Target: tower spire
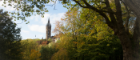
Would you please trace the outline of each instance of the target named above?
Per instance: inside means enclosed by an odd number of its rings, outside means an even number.
[[[50,23],[50,18],[48,18],[48,21],[46,25],[48,26],[52,25]]]
[[[46,28],[46,39],[52,38],[51,37],[51,29],[50,18],[48,18],[48,22]]]
[[[50,18],[48,18],[48,24],[50,24]]]

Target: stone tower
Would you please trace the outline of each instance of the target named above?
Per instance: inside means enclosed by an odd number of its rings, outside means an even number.
[[[47,39],[51,38],[51,28],[50,19],[49,17],[48,22],[46,26],[46,39]]]

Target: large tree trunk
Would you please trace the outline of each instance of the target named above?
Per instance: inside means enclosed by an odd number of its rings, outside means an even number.
[[[123,28],[119,31],[118,36],[121,42],[122,47],[123,51],[123,60],[140,60],[139,57],[140,56],[139,51],[139,46],[140,32],[140,24],[137,23],[140,22],[139,17],[136,21],[134,32],[133,38],[130,38],[129,34],[125,31],[125,28]]]
[[[137,17],[134,27],[134,29],[133,38],[130,38],[129,36],[123,28],[119,31],[118,36],[121,41],[121,43],[123,50],[123,60],[140,60],[140,55],[139,51],[140,53],[139,49],[140,51],[139,47],[140,35],[140,22],[139,24],[140,20],[140,17]]]
[[[120,29],[118,33],[117,34],[117,35],[119,38],[120,39],[123,51],[123,60],[133,60],[133,55],[132,57],[133,54],[132,45],[128,32],[126,32],[125,27],[124,29],[123,25],[118,26],[122,28],[118,28]]]
[[[140,57],[139,51],[139,47],[140,35],[140,0],[123,0],[125,3],[130,9],[131,10],[133,11],[137,18],[135,23],[134,27],[133,40],[132,38],[131,43],[128,42],[128,44],[130,47],[125,49],[125,47],[124,49],[125,44],[122,44],[123,50],[123,55],[124,53],[123,58],[123,60],[140,60],[139,56]],[[129,45],[130,43],[132,45]],[[123,38],[123,37],[122,36],[122,38]]]
[[[119,39],[120,39],[123,51],[123,60],[136,60],[134,58],[136,57],[133,56],[133,52],[131,40],[130,41],[129,36],[124,32],[126,31],[120,31],[125,33],[123,33],[118,35]]]
[[[139,47],[140,35],[140,15],[138,16],[137,17],[134,27],[133,40],[133,45],[132,43],[133,47],[132,45],[133,53],[133,54],[135,58],[134,60],[140,60],[140,52],[139,54],[140,50],[139,52],[140,45]]]

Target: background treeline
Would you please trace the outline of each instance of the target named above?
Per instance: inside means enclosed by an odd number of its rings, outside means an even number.
[[[65,18],[62,18],[62,20],[56,22],[56,27],[54,30],[54,32],[58,35],[55,37],[59,37],[60,39],[55,43],[50,43],[47,45],[38,45],[38,43],[35,43],[41,39],[32,39],[22,40],[21,43],[24,49],[23,49],[24,51],[22,53],[23,57],[22,55],[23,60],[121,60],[123,59],[123,55],[122,48],[120,42],[120,41],[117,36],[115,36],[113,31],[106,25],[103,18],[96,13],[88,9],[83,9],[79,10],[78,8],[74,8],[71,12],[67,12],[65,15]]]

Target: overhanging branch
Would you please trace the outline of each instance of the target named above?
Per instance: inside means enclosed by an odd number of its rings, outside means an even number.
[[[86,0],[82,0],[88,8],[93,10],[94,11],[95,11],[105,18],[105,20],[109,27],[111,27],[113,30],[113,25],[109,20],[109,19],[105,13],[103,12],[109,12],[107,11],[100,10],[92,6],[88,3],[87,2]]]
[[[81,7],[85,8],[89,8],[87,6],[83,6],[82,3],[81,5],[79,1],[73,0],[75,2]]]

